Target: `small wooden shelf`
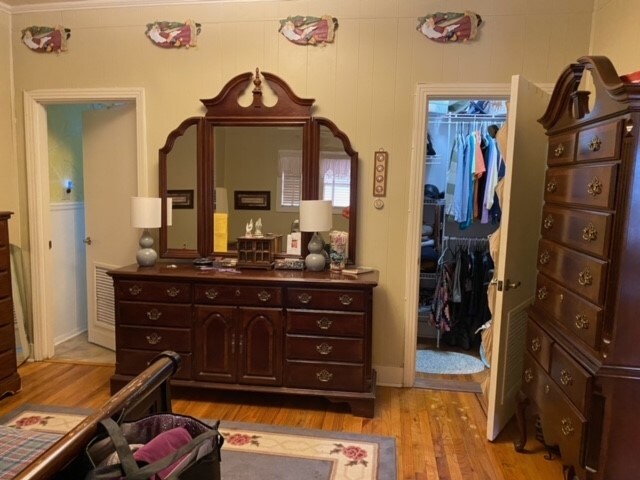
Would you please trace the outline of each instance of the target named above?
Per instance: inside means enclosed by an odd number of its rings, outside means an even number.
[[[237,252],[238,256],[237,267],[243,268],[256,268],[269,269],[273,268],[275,260],[275,254],[281,251],[282,239],[282,235],[272,235],[274,236],[248,237],[239,237],[237,240]]]

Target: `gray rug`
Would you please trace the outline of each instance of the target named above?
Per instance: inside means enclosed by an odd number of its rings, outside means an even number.
[[[416,354],[416,371],[421,373],[444,374],[468,374],[480,372],[485,369],[485,365],[480,359],[470,355],[462,353],[437,350],[418,350]]]

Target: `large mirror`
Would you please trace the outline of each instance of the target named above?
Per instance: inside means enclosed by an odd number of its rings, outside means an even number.
[[[298,98],[283,81],[271,73],[242,74],[230,80],[217,97],[201,101],[207,108],[206,116],[187,119],[169,135],[166,144],[160,151],[160,197],[171,200],[171,209],[164,207],[160,241],[160,256],[164,258],[188,258],[236,255],[236,239],[244,235],[247,222],[261,220],[263,234],[281,235],[286,239],[298,217],[299,202],[303,199],[331,199],[334,205],[332,229],[349,233],[349,262],[354,263],[356,255],[357,175],[358,155],[351,147],[348,137],[328,119],[311,117],[311,110],[314,100]],[[276,100],[267,107],[262,98],[264,86],[264,79]],[[239,98],[248,90],[254,101],[242,106]],[[283,241],[279,254],[286,255],[286,241]],[[306,234],[303,234],[303,255],[306,255]],[[329,242],[329,232],[323,232],[324,239]]]

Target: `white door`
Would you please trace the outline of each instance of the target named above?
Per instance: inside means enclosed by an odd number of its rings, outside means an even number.
[[[104,109],[87,111],[83,115],[83,164],[84,176],[87,283],[88,335],[89,341],[115,350],[113,287],[111,278],[105,273],[109,270],[135,262],[140,232],[130,226],[130,197],[137,195],[136,134],[136,105],[131,102]]]
[[[539,235],[544,180],[547,139],[543,128],[536,120],[542,116],[549,102],[549,95],[520,76],[513,76],[507,125],[508,131],[506,156],[506,172],[503,185],[502,217],[499,232],[499,251],[495,261],[494,282],[490,288],[495,290],[495,303],[493,309],[493,349],[491,362],[488,404],[487,438],[492,441],[515,413],[515,399],[521,384],[521,372],[525,345],[526,323],[526,308],[531,302],[535,291],[537,246]]]

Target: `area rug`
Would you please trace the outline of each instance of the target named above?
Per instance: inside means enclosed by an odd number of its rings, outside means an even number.
[[[485,365],[480,359],[470,355],[462,353],[437,350],[418,350],[416,354],[416,371],[421,373],[444,374],[470,374],[480,372],[485,369]]]
[[[222,450],[221,473],[224,480],[246,480],[266,477],[271,480],[396,480],[396,447],[394,438],[327,431],[284,427],[262,424],[231,422],[221,420],[219,430],[226,440]],[[21,409],[1,418],[0,424],[19,430],[51,434],[62,435],[82,420],[88,412],[74,413],[72,409],[35,405],[24,405]]]

